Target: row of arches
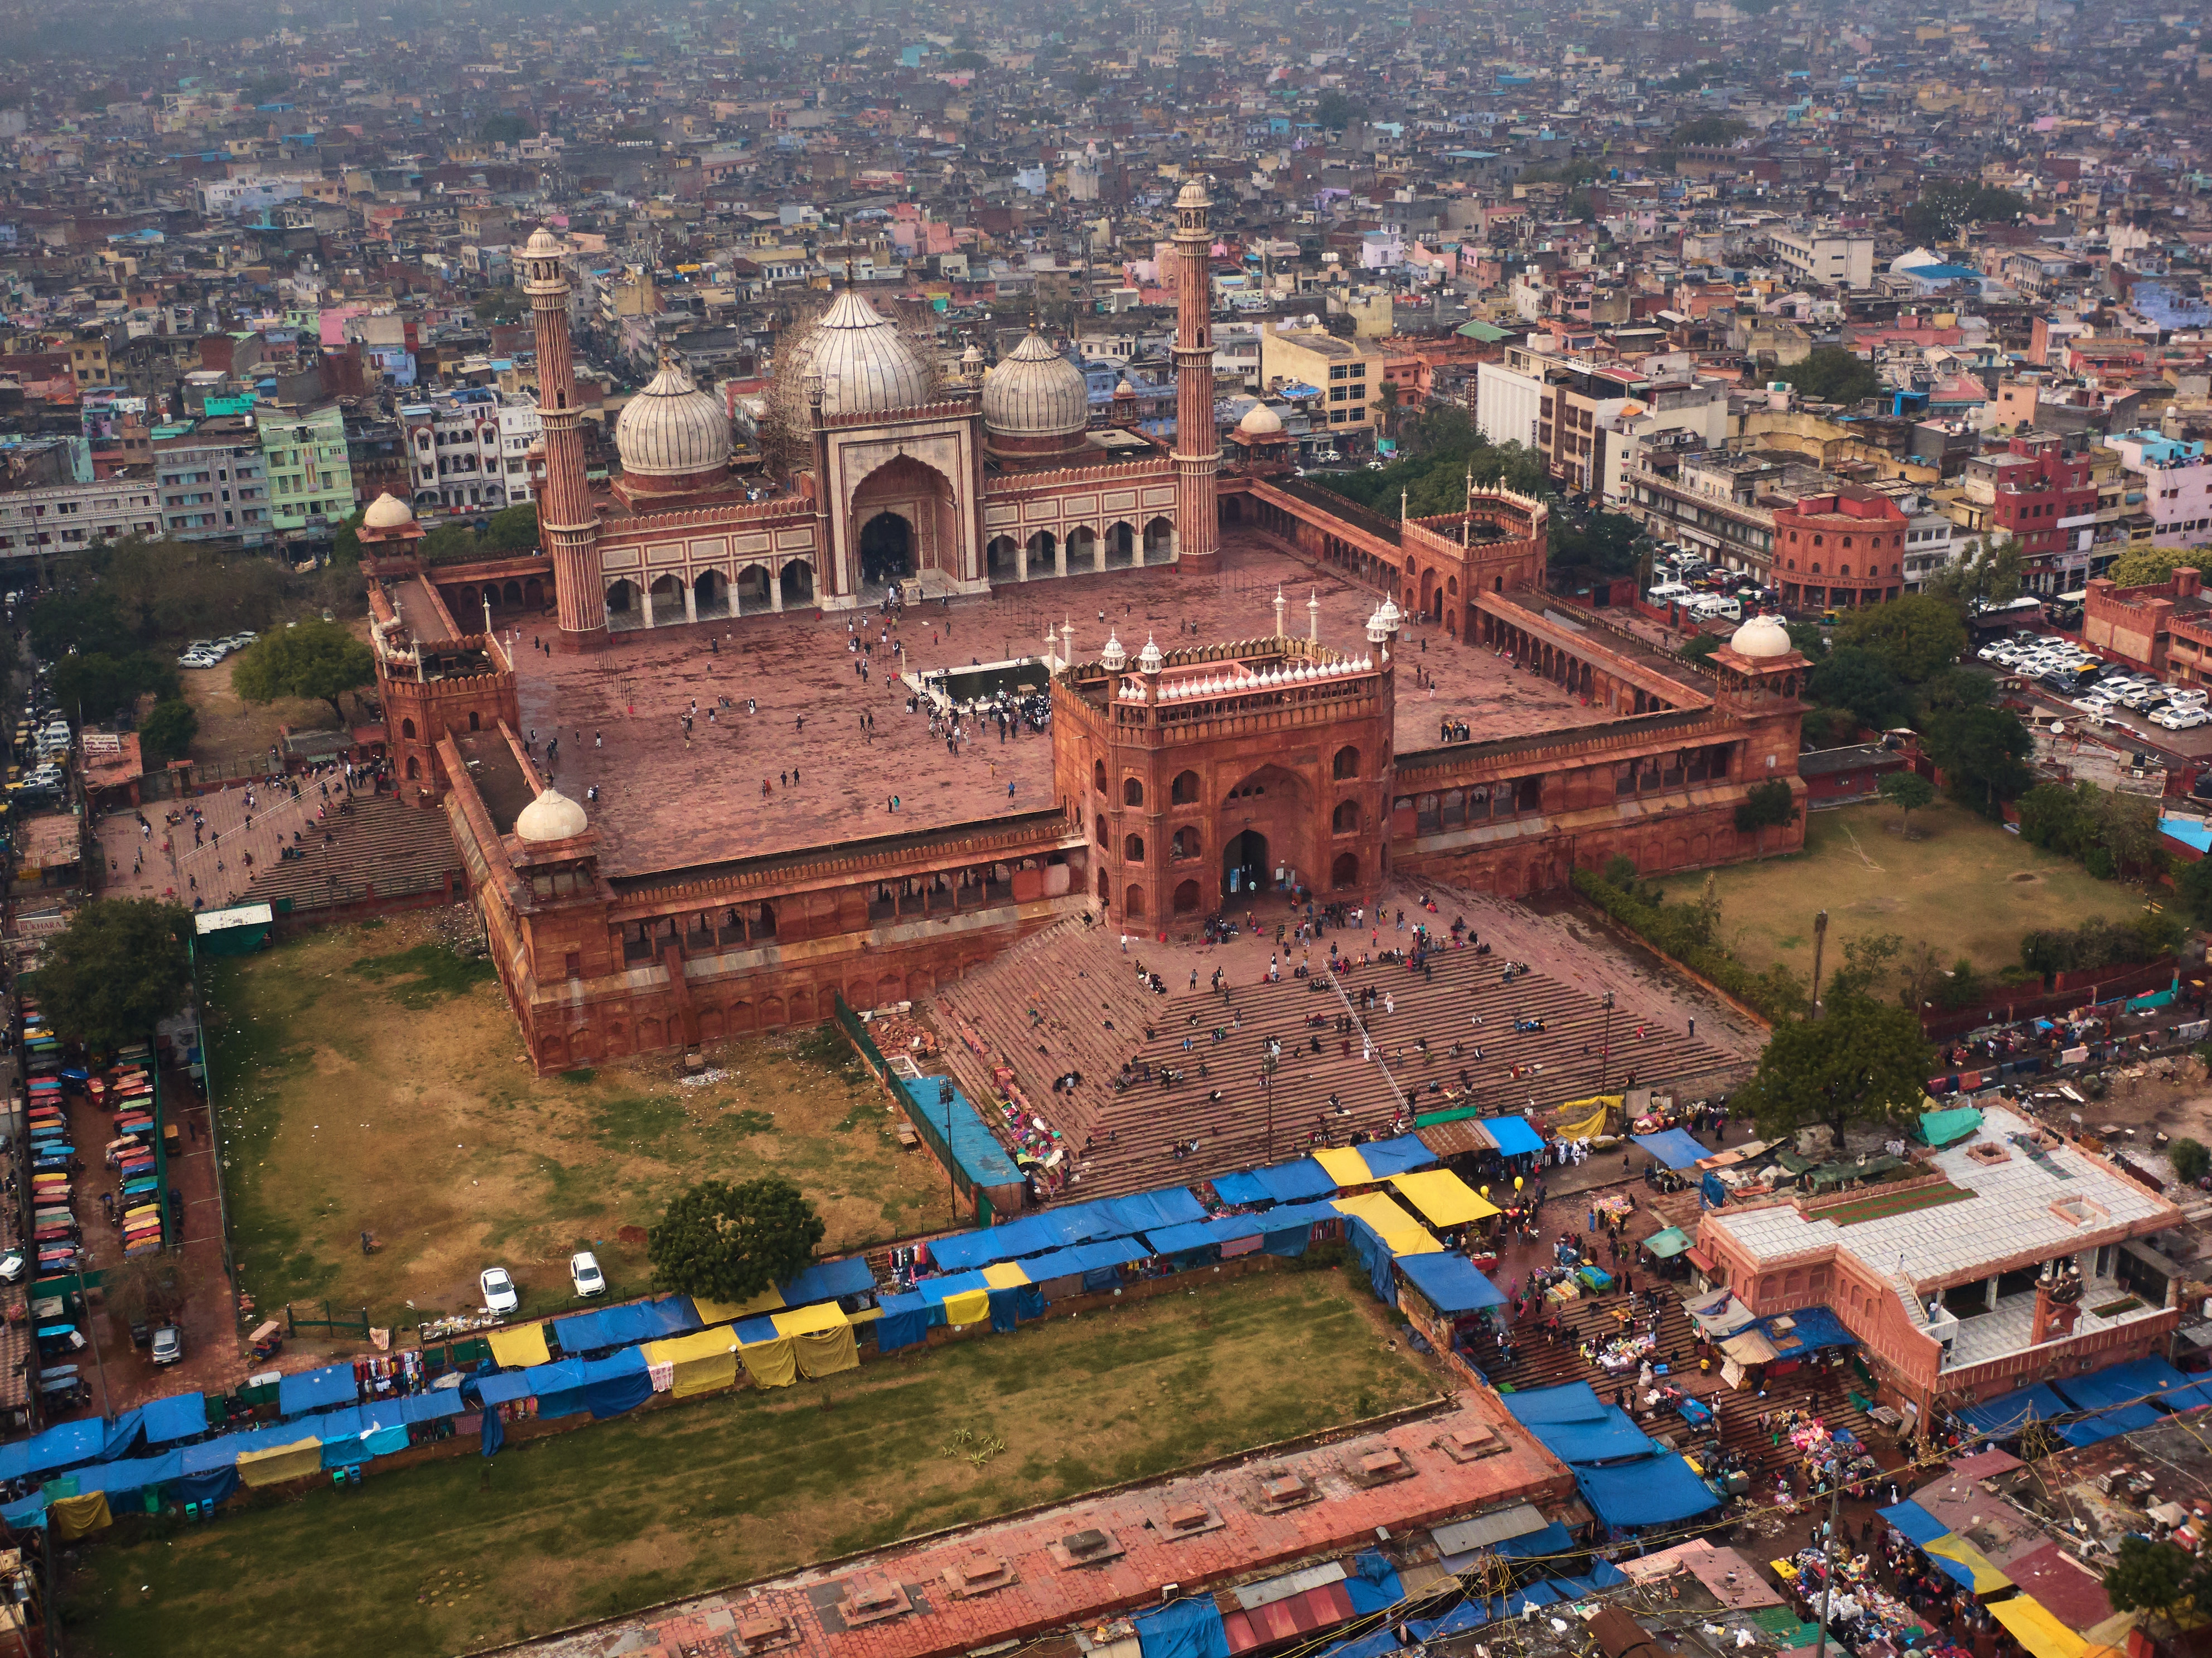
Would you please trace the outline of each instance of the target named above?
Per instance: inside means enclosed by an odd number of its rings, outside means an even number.
[[[502,611],[538,612],[548,609],[547,589],[540,577],[532,576],[526,579],[462,584],[453,591],[454,619],[466,631],[472,618],[479,615],[487,606],[495,616]]]
[[[811,603],[816,594],[811,561],[794,558],[773,569],[761,563],[740,567],[734,582],[719,568],[702,569],[690,579],[677,572],[664,573],[644,584],[624,576],[608,583],[604,594],[609,630],[641,629],[776,612]]]
[[[1209,907],[1208,886],[1194,876],[1179,881],[1168,893],[1167,913],[1174,918],[1195,918]],[[1337,892],[1356,891],[1360,886],[1360,864],[1358,854],[1345,850],[1331,859],[1328,889]],[[1150,901],[1145,884],[1132,881],[1123,890],[1121,912],[1125,920],[1133,923],[1150,919]],[[1264,869],[1267,847],[1264,838],[1247,831],[1246,834],[1257,842],[1257,848],[1232,844],[1227,856],[1241,868]],[[1109,877],[1103,869],[1097,875],[1097,893],[1102,904],[1110,902]]]
[[[1171,807],[1199,804],[1203,783],[1198,772],[1187,769],[1173,777],[1169,789]],[[1331,758],[1331,777],[1337,781],[1356,781],[1360,776],[1360,753],[1355,745],[1340,747]],[[1122,779],[1121,802],[1125,808],[1143,808],[1147,795],[1143,779],[1131,775]],[[1265,785],[1256,773],[1243,780],[1225,795],[1224,800],[1233,800],[1264,791]],[[1092,775],[1094,791],[1103,796],[1108,793],[1109,779],[1104,759],[1094,759]]]
[[[1674,705],[1657,694],[1602,672],[1577,653],[1518,626],[1487,610],[1477,608],[1480,642],[1510,659],[1515,667],[1542,677],[1581,698],[1631,714],[1666,711]]]
[[[1177,554],[1177,539],[1171,519],[1158,515],[1139,527],[1127,520],[1116,521],[1100,530],[1088,525],[1076,525],[1062,537],[1048,530],[1038,530],[1024,539],[1003,533],[992,538],[986,546],[985,575],[994,582],[1015,582],[1173,563]]]

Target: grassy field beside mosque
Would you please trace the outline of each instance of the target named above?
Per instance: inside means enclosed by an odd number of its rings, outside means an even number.
[[[744,1389],[508,1447],[486,1484],[477,1455],[368,1476],[359,1488],[228,1507],[216,1522],[124,1539],[122,1527],[87,1542],[64,1599],[71,1651],[102,1658],[252,1658],[466,1651],[1195,1463],[1412,1405],[1441,1392],[1442,1380],[1389,1344],[1383,1313],[1358,1277],[1334,1271],[1286,1271],[1224,1280],[1073,1320],[1052,1320],[771,1393]],[[953,1438],[963,1429],[1005,1447],[978,1465]]]

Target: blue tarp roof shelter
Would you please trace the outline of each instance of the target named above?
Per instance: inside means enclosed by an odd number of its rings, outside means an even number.
[[[1502,1402],[1518,1422],[1531,1427],[1540,1423],[1602,1420],[1610,1408],[1599,1399],[1589,1382],[1576,1381],[1547,1387],[1516,1392],[1501,1395]]]
[[[1616,1528],[1632,1528],[1680,1522],[1720,1506],[1720,1500],[1680,1454],[1672,1454],[1601,1467],[1577,1466],[1574,1470],[1577,1485],[1593,1512],[1607,1526]]]
[[[1658,1133],[1632,1137],[1635,1143],[1673,1170],[1689,1168],[1703,1159],[1713,1154],[1681,1129],[1668,1129]]]
[[[568,1358],[538,1366],[529,1367],[520,1373],[527,1385],[527,1394],[542,1398],[574,1390],[582,1385],[582,1360]]]
[[[1758,1320],[1757,1326],[1782,1358],[1788,1359],[1829,1348],[1859,1345],[1857,1338],[1851,1335],[1830,1308],[1816,1305]],[[1775,1326],[1785,1323],[1790,1326],[1784,1331]]]
[[[289,1417],[355,1402],[359,1395],[352,1365],[343,1363],[281,1377],[278,1400],[280,1415]]]
[[[155,1399],[143,1408],[143,1421],[149,1445],[163,1445],[205,1432],[209,1427],[204,1394],[194,1393]]]
[[[2161,1395],[2161,1401],[2169,1410],[2179,1412],[2212,1405],[2212,1381],[2197,1382]]]
[[[1531,1425],[1531,1432],[1560,1460],[1576,1467],[1625,1459],[1648,1457],[1656,1448],[1654,1442],[1620,1409],[1610,1406],[1599,1420],[1549,1423]]]
[[[1522,1115],[1511,1115],[1479,1120],[1481,1127],[1504,1156],[1540,1152],[1544,1145],[1543,1138]]]
[[[1335,1183],[1316,1161],[1310,1157],[1286,1163],[1217,1177],[1213,1182],[1215,1192],[1224,1204],[1236,1205],[1266,1203],[1284,1203],[1315,1198],[1336,1190]]]
[[[929,1077],[914,1080],[896,1079],[911,1103],[908,1116],[918,1124],[926,1124],[928,1136],[942,1143],[950,1118],[951,1153],[963,1176],[974,1186],[989,1187],[1020,1185],[1023,1177],[975,1106],[955,1087],[950,1106],[939,1103],[939,1083],[949,1079]]]
[[[973,1290],[987,1290],[990,1288],[981,1271],[971,1271],[923,1279],[917,1283],[916,1289],[930,1303],[939,1305],[952,1296]],[[746,1320],[738,1326],[740,1341],[748,1342],[755,1338],[745,1334],[748,1326],[766,1325],[773,1336],[773,1322],[763,1318]]]
[[[2188,1386],[2189,1379],[2162,1357],[2153,1356],[2068,1379],[2053,1385],[2063,1396],[2083,1410],[2104,1410]]]
[[[1504,1558],[1531,1558],[1563,1554],[1573,1548],[1573,1539],[1563,1523],[1553,1521],[1539,1531],[1502,1540],[1493,1546],[1492,1552]]]
[[[2121,1434],[2148,1427],[2164,1419],[2160,1412],[2147,1403],[2136,1403],[2117,1407],[2077,1422],[2058,1425],[2054,1431],[2068,1444],[2077,1447],[2097,1443]]]
[[[108,1460],[120,1455],[137,1436],[142,1425],[142,1411],[132,1409],[111,1424],[98,1417],[59,1424],[29,1440],[0,1448],[0,1479],[12,1479],[27,1475],[49,1473],[97,1460]]]
[[[1433,1253],[1399,1257],[1396,1265],[1402,1274],[1443,1315],[1459,1316],[1504,1303],[1507,1298],[1464,1256],[1455,1253]]]
[[[1376,1180],[1436,1166],[1439,1159],[1414,1135],[1410,1134],[1389,1140],[1373,1142],[1353,1147]]]
[[[812,1265],[780,1290],[787,1308],[871,1292],[876,1288],[874,1277],[864,1257],[856,1256]],[[696,1321],[691,1328],[701,1327]]]
[[[1270,1229],[1264,1215],[1247,1215],[1220,1217],[1152,1230],[1144,1235],[1156,1255],[1178,1254],[1248,1237],[1259,1237]]]
[[[139,1458],[90,1466],[76,1471],[71,1477],[76,1480],[79,1495],[102,1490],[114,1496],[129,1493],[184,1477],[181,1454],[173,1451]]]
[[[1951,1529],[1916,1503],[1908,1500],[1877,1511],[1880,1517],[1916,1545],[1923,1546],[1948,1533]]]
[[[1075,1245],[1024,1259],[1019,1264],[1032,1283],[1115,1267],[1148,1258],[1149,1252],[1142,1240],[1120,1239]]]
[[[1143,1658],[1231,1658],[1224,1622],[1211,1594],[1202,1594],[1176,1600],[1152,1611],[1133,1613],[1132,1619]]]
[[[669,1296],[656,1301],[626,1303],[558,1320],[552,1326],[564,1354],[577,1355],[690,1332],[702,1326],[689,1296]]]
[[[2075,1408],[2047,1384],[2039,1383],[1958,1412],[1958,1419],[1972,1431],[1991,1438],[2003,1437],[2017,1432],[2034,1422],[2069,1414]]]
[[[951,1272],[1026,1257],[1078,1243],[1127,1237],[1160,1228],[1197,1222],[1206,1218],[1205,1208],[1186,1188],[1172,1187],[1127,1198],[1102,1200],[1026,1215],[1008,1223],[933,1241],[928,1247],[931,1260],[940,1271]]]
[[[470,1377],[469,1385],[475,1392],[481,1404],[487,1406],[512,1402],[530,1396],[532,1391],[526,1371],[508,1371]]]

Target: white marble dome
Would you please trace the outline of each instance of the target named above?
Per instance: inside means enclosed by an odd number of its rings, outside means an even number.
[[[857,291],[844,290],[794,347],[794,368],[799,375],[821,380],[823,412],[833,415],[911,409],[931,401],[932,375],[913,347],[902,337],[895,322],[877,312]]]
[[[1084,375],[1032,329],[1018,347],[983,377],[982,405],[986,426],[993,433],[1012,436],[1038,437],[1066,436],[1084,430],[1089,420],[1088,387]]]
[[[549,786],[518,814],[514,827],[516,836],[526,842],[547,843],[568,839],[583,834],[588,826],[586,814],[580,804]]]
[[[557,257],[565,251],[557,237],[547,228],[541,226],[530,237],[525,244],[524,251],[525,256]]]
[[[1739,655],[1756,659],[1773,658],[1788,655],[1794,649],[1783,619],[1769,614],[1752,617],[1742,623],[1730,638],[1729,648]]]
[[[383,493],[364,511],[362,527],[378,530],[402,527],[414,521],[414,514],[410,505],[387,491]]]
[[[730,424],[719,400],[696,387],[678,365],[670,362],[624,407],[617,423],[615,439],[624,473],[647,477],[675,477],[714,470],[726,464],[732,451]]]
[[[1237,430],[1248,437],[1263,437],[1279,435],[1284,431],[1283,421],[1278,412],[1264,402],[1255,405],[1238,422]]]

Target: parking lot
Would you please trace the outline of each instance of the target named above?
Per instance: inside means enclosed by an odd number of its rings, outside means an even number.
[[[2134,743],[2185,763],[2212,753],[2212,715],[2204,690],[2167,685],[2151,674],[2106,662],[2079,645],[2056,634],[2042,634],[1991,643],[1975,652],[1978,661],[1992,671],[2019,679],[2034,710],[2034,719],[2045,728],[2054,721],[2115,743]]]

